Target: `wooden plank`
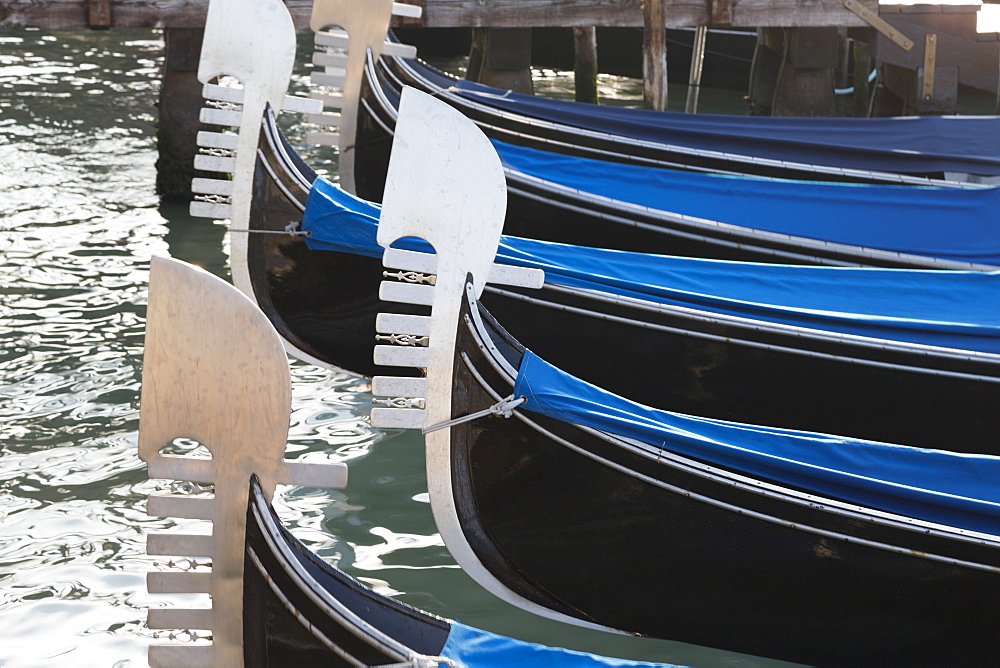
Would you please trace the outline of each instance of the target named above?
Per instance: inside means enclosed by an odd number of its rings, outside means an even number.
[[[167,2],[156,0],[111,0],[111,27],[136,28],[204,28],[209,0],[171,0]],[[57,28],[82,28],[88,26],[87,3],[80,0],[3,0],[0,4],[0,28],[25,27]],[[308,28],[312,7],[312,0],[285,0],[297,28]]]
[[[732,25],[746,27],[867,27],[868,23],[845,7],[842,0],[735,0],[731,11]],[[877,0],[858,0],[860,4],[875,14],[880,10]]]
[[[412,0],[407,3],[424,6],[424,16],[420,19],[394,19],[393,24],[419,25],[429,27],[604,27],[643,27],[642,0],[452,0]],[[666,0],[665,27],[711,25],[714,9],[717,23],[724,15],[720,6],[731,7],[731,22],[733,26],[788,27],[816,27],[820,26],[863,27],[866,23],[843,7],[841,0],[734,0],[720,4],[711,0]],[[111,0],[112,27],[201,28],[204,24],[209,0]],[[33,26],[47,28],[82,28],[88,25],[87,3],[80,0],[3,0],[0,4],[0,28]],[[285,0],[297,28],[308,28],[313,0]],[[877,0],[864,0],[862,4],[874,12],[878,11]]]
[[[946,18],[947,14],[895,14],[889,18],[895,27],[917,41],[924,41],[929,34],[936,34],[936,67],[958,67],[961,84],[985,91],[997,91],[998,63],[1000,59],[1000,41],[980,41],[973,36],[965,38],[942,31],[935,17]],[[881,34],[877,40],[874,56],[879,62],[899,66],[913,71],[923,66],[923,52],[917,48],[905,53]]]
[[[844,0],[844,6],[853,13],[870,25],[905,51],[910,51],[914,45],[913,41],[898,31],[890,24],[856,0]]]
[[[429,27],[586,27],[590,26],[611,27],[643,27],[642,0],[480,0],[476,2],[465,0],[423,0],[425,9],[421,25]],[[665,27],[677,27],[704,24],[709,21],[709,0],[667,0],[668,10]]]

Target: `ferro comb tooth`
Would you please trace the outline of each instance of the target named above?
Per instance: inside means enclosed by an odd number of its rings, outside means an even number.
[[[372,377],[372,394],[378,396],[397,397],[425,397],[427,384],[425,378],[378,376]]]
[[[214,647],[210,645],[176,645],[150,645],[148,652],[148,658],[151,668],[162,668],[182,666],[186,668],[211,668],[214,664]]]
[[[169,517],[202,520],[212,520],[214,513],[214,498],[208,497],[195,497],[180,495],[150,495],[147,500],[147,514],[151,516]]]
[[[416,336],[430,336],[431,318],[427,316],[389,313],[378,313],[376,320],[376,330],[380,333],[401,333]]]
[[[338,67],[343,68],[347,63],[347,54],[337,53],[314,52],[312,59],[313,64],[324,67]]]
[[[198,556],[209,557],[213,556],[213,536],[208,534],[149,533],[147,537],[147,554],[154,556]]]
[[[244,90],[241,88],[236,88],[214,84],[204,84],[202,91],[203,97],[210,100],[214,100],[236,104],[242,104],[244,99]]]
[[[194,217],[207,218],[217,220],[225,220],[231,218],[231,205],[224,204],[194,201],[189,204],[189,214]]]
[[[382,429],[422,429],[426,423],[426,411],[419,409],[373,408],[371,412],[371,423],[374,427]]]
[[[417,58],[417,49],[415,46],[397,43],[386,42],[382,48],[382,54],[386,56],[404,58]]]
[[[413,18],[420,18],[422,14],[422,7],[398,2],[393,2],[391,11],[394,16]]]
[[[311,76],[313,84],[321,86],[329,86],[337,88],[341,87],[344,82],[344,77],[343,73],[329,73],[313,72]]]
[[[168,479],[202,483],[213,483],[215,478],[214,465],[212,460],[186,456],[164,455],[146,463],[149,478],[156,479]]]
[[[433,304],[435,292],[433,286],[409,284],[394,282],[384,281],[380,284],[379,293],[379,298],[384,301],[404,303],[429,306]]]
[[[544,270],[519,267],[494,263],[489,274],[487,282],[494,284],[536,289],[540,289],[544,283]]]
[[[313,40],[316,45],[341,49],[345,49],[349,47],[349,37],[345,30],[334,30],[332,31],[317,32]]]
[[[429,360],[429,348],[423,347],[418,348],[378,345],[374,347],[373,358],[375,364],[386,366],[396,366],[420,368],[426,368]]]
[[[219,179],[211,179],[200,177],[196,177],[192,179],[192,192],[200,194],[214,194],[226,197],[231,197],[233,188],[232,181]]]
[[[147,625],[150,629],[200,629],[211,630],[214,626],[213,610],[209,608],[148,608]]]
[[[324,104],[320,101],[311,97],[285,96],[282,106],[283,110],[299,113],[308,114],[317,114],[322,112]]]
[[[393,248],[388,248],[383,255],[383,266],[387,268],[399,269],[429,274],[437,274],[437,258],[436,254]]]
[[[236,166],[236,162],[235,158],[215,156],[202,154],[196,154],[194,160],[194,167],[199,170],[206,171],[212,171],[226,173],[234,173]]]
[[[233,150],[237,149],[238,135],[205,131],[198,131],[196,139],[196,143],[199,147],[224,149],[229,150]]]
[[[208,107],[200,109],[199,120],[205,124],[225,126],[239,126],[241,121],[242,115],[241,111],[219,109]]]
[[[151,594],[207,594],[211,593],[212,573],[208,572],[178,572],[157,571],[147,573],[147,591]]]

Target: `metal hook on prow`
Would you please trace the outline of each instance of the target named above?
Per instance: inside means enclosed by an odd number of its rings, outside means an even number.
[[[214,497],[186,497],[182,495],[150,495],[147,512],[152,515],[211,520],[214,526],[211,535],[149,534],[146,549],[152,555],[211,558],[211,572],[150,572],[146,578],[149,593],[209,593],[213,599],[211,609],[152,608],[147,623],[153,629],[210,629],[212,645],[151,645],[149,652],[150,666],[242,666],[243,655],[242,588],[247,501],[251,475],[256,475],[268,499],[278,483],[337,488],[346,485],[346,467],[341,464],[307,464],[284,460],[291,401],[291,384],[287,360],[279,337],[257,305],[225,281],[179,261],[156,257],[152,258],[140,410],[139,457],[148,464],[150,477],[214,485]],[[161,454],[161,447],[180,437],[195,439],[211,452],[211,459]]]
[[[201,121],[209,125],[238,128],[236,135],[213,131],[199,132],[197,141],[203,152],[195,158],[195,169],[234,175],[232,180],[195,178],[191,190],[197,194],[190,213],[195,216],[229,219],[235,229],[248,228],[253,173],[262,118],[268,104],[276,111],[286,109],[315,114],[323,108],[317,101],[286,96],[295,60],[296,40],[293,20],[282,0],[210,0],[197,78],[205,85],[203,93],[207,103],[200,116]],[[244,292],[251,294],[250,280],[241,262],[234,262],[233,282]],[[245,235],[234,235],[231,240],[231,257],[238,258],[246,254],[247,240]],[[210,84],[213,79],[227,76],[239,80],[240,88]]]
[[[450,419],[448,412],[454,339],[467,275],[473,277],[477,298],[488,279],[526,287],[542,287],[544,272],[494,264],[506,211],[506,184],[502,164],[490,141],[474,123],[442,101],[409,87],[403,89],[376,241],[385,249],[383,263],[386,267],[436,275],[434,286],[383,281],[380,291],[382,300],[431,306],[430,317],[382,313],[377,320],[378,332],[427,336],[428,346],[412,347],[376,345],[375,364],[425,368],[426,379],[406,379],[379,376],[373,379],[373,395],[425,398],[425,408],[375,408],[372,412],[372,425],[387,428],[421,428]],[[419,237],[434,247],[434,255],[392,248],[392,244],[405,237]]]
[[[323,72],[313,72],[312,79],[313,85],[331,87],[340,91],[335,94],[317,92],[313,95],[327,106],[337,109],[339,113],[322,113],[308,119],[326,129],[322,131],[306,133],[306,141],[313,144],[339,146],[339,184],[347,192],[356,194],[353,151],[347,150],[355,141],[361,90],[366,59],[370,57],[374,63],[383,54],[404,57],[416,57],[415,47],[385,42],[392,16],[421,17],[422,7],[385,0],[315,0],[309,26],[314,31],[317,50],[313,57],[313,63],[324,68]]]

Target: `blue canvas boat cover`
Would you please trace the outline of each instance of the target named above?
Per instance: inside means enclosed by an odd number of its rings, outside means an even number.
[[[617,164],[493,142],[506,169],[586,194],[596,195],[627,205],[702,219],[744,228],[894,252],[962,262],[1000,266],[1000,186],[968,190],[950,188],[808,182],[686,172]]]
[[[611,658],[593,654],[522,641],[481,630],[452,621],[452,627],[441,655],[454,661],[457,666],[473,668],[508,668],[512,666],[542,666],[554,668],[639,668],[659,666],[665,667],[671,664],[653,663]]]
[[[1000,116],[931,116],[888,118],[800,118],[677,113],[584,104],[520,94],[450,77],[417,60],[409,60],[409,65],[440,88],[447,88],[471,100],[502,110],[563,125],[650,142],[770,159],[843,168],[917,174],[956,172],[990,175],[1000,174]]]
[[[513,396],[527,398],[521,408],[558,419],[637,440],[652,446],[782,484],[868,507],[922,520],[1000,536],[1000,485],[995,484],[1000,474],[1000,457],[933,450],[688,416],[643,406],[586,383],[553,367],[528,351],[521,361]]]
[[[545,270],[547,284],[594,290],[604,293],[784,325],[986,353],[1000,353],[1000,272],[963,272],[762,264],[664,256],[582,247],[504,236],[497,254],[498,262]],[[324,179],[315,180],[301,225],[311,234],[305,240],[311,249],[340,251],[380,258],[383,252],[375,240],[380,207],[354,197]]]

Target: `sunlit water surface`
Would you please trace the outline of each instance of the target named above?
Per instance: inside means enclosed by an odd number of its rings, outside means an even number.
[[[136,449],[148,268],[151,255],[171,255],[227,277],[227,232],[220,223],[189,218],[183,205],[161,205],[154,194],[156,99],[163,44],[158,33],[117,30],[106,32],[0,32],[0,455],[0,666],[143,666],[153,633],[144,626],[147,607],[177,604],[174,598],[146,594],[144,577],[157,560],[144,555],[146,533],[175,527],[176,522],[144,515],[145,497],[163,483],[149,480]],[[421,436],[409,433],[384,434],[369,425],[370,395],[365,381],[293,362],[293,400],[288,456],[310,460],[346,462],[350,467],[350,487],[335,492],[301,488],[283,488],[277,507],[294,532],[324,557],[379,590],[424,609],[505,634],[614,655],[704,666],[757,666],[775,663],[686,645],[589,632],[539,619],[501,603],[474,584],[454,563],[435,530],[426,494]],[[601,79],[606,94],[642,94],[635,81]],[[540,89],[565,93],[567,74],[539,73]],[[335,157],[320,150],[303,150],[308,160],[329,173]],[[304,131],[292,121],[286,124],[292,140],[299,144]],[[303,64],[294,85],[301,93],[307,80]],[[636,577],[672,577],[669,573],[636,573]]]

